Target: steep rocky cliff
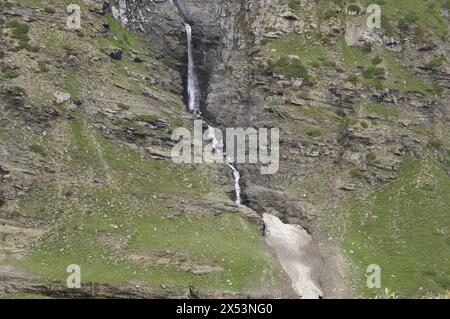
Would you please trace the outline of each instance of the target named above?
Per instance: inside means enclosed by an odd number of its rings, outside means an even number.
[[[67,295],[136,297],[213,296],[295,297],[290,280],[281,268],[275,252],[264,242],[262,214],[278,216],[283,222],[303,227],[312,236],[307,263],[325,297],[362,296],[435,296],[449,290],[450,164],[449,98],[450,76],[448,31],[450,19],[448,1],[374,0],[381,8],[381,28],[370,29],[367,24],[369,0],[351,4],[344,1],[268,0],[179,0],[193,29],[195,63],[201,91],[200,107],[206,120],[219,127],[277,127],[281,129],[280,171],[274,175],[261,175],[259,165],[239,165],[245,202],[240,206],[233,203],[233,176],[225,165],[176,165],[170,160],[171,132],[175,127],[192,127],[192,117],[186,110],[186,39],[182,19],[173,1],[82,1],[82,30],[69,30],[65,25],[67,1],[33,1],[19,0],[2,3],[0,53],[2,71],[0,187],[0,272],[4,278],[0,291],[8,294],[34,293],[53,296]],[[66,266],[80,263],[83,276],[82,290],[65,290]],[[373,263],[382,268],[382,287],[374,290],[366,288],[366,268]]]

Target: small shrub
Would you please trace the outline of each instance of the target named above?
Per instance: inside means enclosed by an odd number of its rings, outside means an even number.
[[[420,26],[416,26],[414,30],[415,33],[417,37],[422,38],[424,36],[424,32],[422,28]]]
[[[275,62],[269,60],[268,70],[273,73],[283,74],[284,75],[294,77],[303,78],[306,84],[311,85],[315,84],[314,83],[313,79],[310,75],[307,68],[303,64],[300,60],[295,59],[291,59],[287,57],[282,57]]]
[[[367,122],[363,121],[360,123],[363,128],[367,129],[369,126],[369,124]]]
[[[7,27],[12,29],[12,37],[17,40],[27,42],[30,40],[28,36],[28,33],[29,29],[28,25],[21,23],[17,21],[12,21],[7,24]]]
[[[77,31],[77,33],[76,33],[78,37],[82,38],[85,37],[85,33],[82,31]]]
[[[307,132],[308,136],[313,137],[319,137],[323,135],[323,130],[320,128],[315,128]]]
[[[301,1],[299,0],[289,0],[288,4],[289,8],[290,8],[295,11],[296,10],[298,9],[301,3]]]
[[[22,95],[26,94],[26,90],[23,88],[19,86],[13,86],[15,87],[11,88],[11,95],[16,96]]]
[[[446,57],[443,55],[441,55],[441,56],[433,58],[429,63],[429,66],[432,67],[437,67],[442,66],[445,61],[446,61]]]
[[[32,45],[28,44],[26,44],[23,48],[28,51],[31,52],[39,52],[40,48],[37,46]]]
[[[327,10],[320,15],[320,19],[323,21],[325,21],[331,19],[332,17],[336,17],[337,15],[336,11],[330,9],[328,10]]]
[[[68,53],[72,53],[74,51],[71,45],[67,43],[63,45],[63,49]]]
[[[48,62],[46,61],[41,60],[37,62],[40,72],[46,73],[49,72]]]
[[[418,21],[419,19],[419,15],[418,17],[415,13],[409,12],[411,13],[406,14],[404,18],[405,22],[411,24],[412,24]]]
[[[32,52],[36,52],[40,49],[39,48],[34,46],[29,45],[30,38],[28,36],[29,26],[25,24],[21,23],[17,21],[12,21],[6,24],[7,28],[11,28],[12,29],[12,33],[11,37],[19,41],[19,45],[13,50],[11,51],[16,52],[25,49]]]
[[[375,79],[375,81],[374,79],[372,83],[373,87],[374,87],[379,90],[382,90],[383,89],[383,85],[381,81],[379,79]]]
[[[354,75],[356,74],[352,74],[348,76],[347,79],[349,81],[353,83],[354,84],[359,82],[359,80],[358,76]]]
[[[385,70],[384,68],[370,67],[368,69],[364,70],[363,75],[364,78],[367,79],[378,79],[382,78],[385,74]]]
[[[373,65],[379,65],[382,61],[382,59],[378,57],[376,57],[372,59],[371,62]]]
[[[39,154],[43,156],[46,156],[47,154],[45,150],[41,145],[33,143],[29,146],[29,150],[35,153]]]
[[[5,52],[4,51],[0,51],[0,59],[3,59],[5,56]]]
[[[363,179],[363,174],[358,170],[355,169],[350,171],[350,176],[353,178],[359,179]]]
[[[48,6],[47,6],[45,8],[44,6],[44,10],[46,13],[53,14],[57,11],[53,8]]]
[[[434,93],[440,96],[443,94],[444,90],[445,89],[441,86],[437,84],[433,83],[432,85],[432,89]]]
[[[347,116],[347,114],[342,110],[337,110],[336,113],[339,117],[344,118],[348,117]]]
[[[6,79],[11,79],[16,78],[20,75],[17,72],[13,71],[8,71],[4,73],[3,76]]]
[[[374,153],[370,152],[371,153],[366,154],[366,160],[370,162],[374,162],[376,159],[376,155]]]
[[[332,68],[336,68],[336,63],[335,61],[327,60],[323,62],[323,66]]]

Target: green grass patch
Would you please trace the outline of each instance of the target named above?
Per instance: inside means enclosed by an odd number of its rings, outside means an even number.
[[[324,135],[325,134],[324,129],[320,128],[314,128],[310,130],[307,133],[308,136],[313,137],[320,137]]]
[[[350,171],[350,175],[352,178],[359,179],[363,179],[364,177],[362,173],[358,170],[356,169],[354,169]]]
[[[14,53],[14,51],[19,51],[23,49],[27,49],[25,50],[32,52],[37,52],[41,49],[37,46],[32,45],[29,43],[30,39],[28,35],[29,30],[29,26],[26,24],[16,21],[11,21],[6,24],[6,27],[12,30],[11,38],[18,40],[18,46],[12,49]]]
[[[392,106],[387,106],[380,104],[373,103],[370,103],[363,105],[362,110],[366,114],[380,117],[386,120],[393,119],[397,119],[402,113],[401,109],[397,106],[391,105]]]
[[[283,57],[274,62],[269,60],[268,71],[269,71],[275,74],[280,74],[293,77],[301,78],[309,85],[313,85],[314,81],[309,72],[307,68],[301,61],[297,59],[292,59],[287,57]]]
[[[49,72],[50,68],[49,70],[48,62],[44,60],[40,60],[36,63],[38,64],[38,69],[39,67],[40,72],[46,73]]]
[[[132,49],[136,51],[147,53],[146,51],[147,45],[145,41],[132,32],[125,28],[111,15],[107,13],[106,20],[109,25],[109,29],[112,35],[109,38],[101,40],[104,45],[111,47],[115,47],[120,48],[124,50],[128,50]],[[103,41],[107,39],[107,42]]]
[[[47,153],[44,147],[38,144],[34,143],[29,146],[30,151],[31,151],[45,157],[47,154]]]
[[[320,119],[327,118],[331,118],[335,117],[334,113],[326,109],[320,107],[314,106],[307,106],[305,107],[297,107],[296,110],[302,114],[308,117]]]

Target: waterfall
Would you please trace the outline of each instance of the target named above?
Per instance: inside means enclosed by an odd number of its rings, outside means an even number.
[[[239,172],[236,168],[236,167],[229,163],[228,164],[228,165],[231,169],[232,170],[235,182],[235,200],[237,204],[241,204],[241,194],[240,179],[241,177]]]
[[[227,164],[232,171],[235,182],[235,201],[237,204],[241,204],[242,200],[241,199],[241,192],[240,181],[241,177],[239,172],[236,167],[232,164],[231,164],[229,159],[227,157]],[[208,126],[208,137],[212,141],[212,145],[215,150],[220,154],[223,153],[219,150],[221,150],[223,145],[219,143],[217,139],[214,127],[210,126]],[[221,154],[224,155],[226,154]]]
[[[185,26],[187,40],[188,58],[187,86],[188,102],[188,110],[191,112],[200,116],[200,111],[197,107],[196,97],[200,94],[197,90],[197,82],[195,70],[195,65],[193,53],[192,28],[188,21],[185,10],[178,0],[171,0],[176,7],[182,19]],[[240,182],[241,176],[236,167],[227,160],[227,164],[232,171],[235,183],[235,201],[237,204],[241,204],[241,191]],[[221,153],[219,147],[219,143],[216,137],[215,131],[212,126],[208,126],[208,133],[216,152]]]
[[[188,55],[188,75],[187,80],[188,102],[188,108],[191,112],[195,111],[196,107],[196,94],[197,96],[196,87],[196,80],[194,68],[193,52],[192,43],[192,30],[191,26],[187,23],[185,23],[186,35],[187,35]]]

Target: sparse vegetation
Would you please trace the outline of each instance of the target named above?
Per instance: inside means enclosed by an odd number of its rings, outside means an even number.
[[[324,133],[323,129],[321,128],[316,128],[312,129],[307,132],[308,136],[313,137],[319,137],[323,135]]]
[[[450,239],[444,230],[449,226],[448,207],[450,200],[450,179],[439,163],[431,154],[421,159],[405,158],[405,164],[399,177],[396,181],[372,191],[369,195],[359,198],[355,196],[349,203],[348,210],[350,217],[348,228],[345,235],[344,246],[349,252],[349,257],[356,267],[354,276],[355,282],[363,293],[371,297],[384,293],[386,287],[392,289],[400,297],[418,297],[428,294],[439,294],[449,290],[450,276],[448,269],[448,261],[450,257]],[[368,265],[376,263],[382,268],[382,287],[378,290],[368,289],[365,276]]]
[[[29,27],[28,25],[17,21],[12,21],[8,23],[7,23],[6,27],[11,29],[12,33],[11,37],[14,39],[18,40],[19,44],[19,45],[13,50],[18,51],[22,49],[25,49],[32,52],[36,52],[39,51],[39,47],[35,46],[29,44],[30,39],[28,35]]]
[[[369,126],[369,124],[365,121],[361,121],[360,124],[363,128],[367,129]]]
[[[13,79],[18,77],[19,75],[19,73],[13,70],[9,70],[11,71],[7,71],[3,73],[3,77],[6,79]]]
[[[43,60],[40,60],[37,62],[38,64],[39,71],[44,73],[49,72],[50,68],[49,70],[48,62]]]
[[[16,96],[22,95],[26,94],[26,90],[23,88],[19,86],[16,86],[12,87],[11,91],[11,95]]]
[[[359,179],[363,179],[363,174],[358,170],[354,169],[350,171],[350,175],[352,178]]]
[[[375,154],[371,152],[369,153],[367,153],[366,156],[366,160],[370,162],[374,162],[376,159],[377,158]]]
[[[290,8],[295,11],[296,9],[297,11],[301,3],[301,0],[288,0],[288,4],[289,8]]]
[[[367,79],[381,79],[384,77],[385,73],[385,72],[384,68],[370,67],[368,69],[364,70],[363,75],[364,78]]]
[[[53,7],[47,6],[46,7],[45,5],[44,10],[46,13],[52,14],[56,13],[56,11]]]
[[[429,66],[432,67],[437,67],[442,66],[445,61],[447,61],[446,57],[444,55],[440,55],[440,56],[434,58],[429,62]]]
[[[314,81],[307,69],[300,60],[296,59],[292,59],[287,57],[283,57],[274,62],[269,60],[268,70],[273,73],[281,74],[289,76],[301,78],[309,85],[313,85]]]
[[[349,76],[348,74],[347,80],[355,84],[359,82],[359,80],[358,76],[354,74],[350,74]]]
[[[45,157],[47,154],[45,148],[38,144],[34,143],[29,146],[30,151],[31,151]]]
[[[379,57],[376,57],[372,59],[371,62],[373,65],[379,65],[382,61],[383,60]]]

